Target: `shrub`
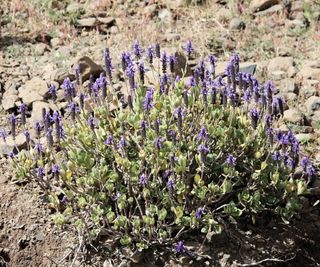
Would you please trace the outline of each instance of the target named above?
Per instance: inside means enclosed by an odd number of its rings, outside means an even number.
[[[34,138],[30,140],[30,134],[25,132],[30,150],[23,151],[13,158],[18,176],[34,180],[41,186],[55,212],[53,218],[57,225],[73,224],[80,230],[88,243],[103,235],[111,235],[124,246],[142,250],[154,244],[176,244],[176,252],[183,252],[182,234],[188,233],[219,234],[227,221],[236,222],[239,217],[246,217],[254,222],[264,212],[277,214],[286,222],[298,215],[301,207],[299,195],[307,193],[307,181],[315,175],[315,170],[309,159],[300,155],[298,142],[291,132],[285,133],[274,129],[273,122],[283,113],[283,100],[274,95],[272,82],[261,84],[251,74],[239,72],[239,56],[233,55],[227,67],[225,77],[215,77],[215,56],[209,56],[207,60],[201,60],[187,86],[185,80],[174,76],[175,57],[167,55],[164,50],[161,55],[159,46],[149,47],[145,54],[139,44],[135,42],[132,53],[122,53],[122,70],[126,83],[128,95],[120,100],[115,96],[112,79],[113,71],[109,50],[104,52],[105,70],[96,81],[92,80],[87,92],[83,87],[78,69],[76,73],[77,80],[72,82],[67,78],[62,85],[68,103],[69,118],[64,119],[56,112],[43,114],[43,121],[36,124]],[[144,79],[147,67],[160,81],[153,87],[145,86]],[[195,52],[190,41],[185,47],[186,56],[189,60]],[[304,174],[297,180],[292,176],[300,164]],[[57,91],[51,86],[49,91],[55,101]],[[11,121],[14,128],[17,122],[12,117]],[[91,109],[86,108],[88,102],[92,104]],[[43,135],[46,139],[46,147],[43,141]]]

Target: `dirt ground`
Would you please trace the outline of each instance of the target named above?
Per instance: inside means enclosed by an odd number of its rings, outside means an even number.
[[[33,77],[42,77],[49,82],[56,69],[68,70],[77,57],[87,55],[95,62],[102,65],[102,50],[108,46],[115,61],[119,61],[120,52],[130,49],[134,40],[140,40],[145,46],[159,41],[162,47],[178,49],[188,40],[192,40],[200,56],[213,53],[222,61],[226,60],[232,52],[239,52],[242,62],[253,62],[257,64],[257,76],[263,80],[272,79],[281,88],[283,79],[292,80],[300,93],[293,95],[286,91],[290,109],[298,109],[305,113],[305,123],[299,126],[298,133],[310,134],[305,150],[314,158],[316,164],[320,164],[320,126],[315,119],[315,115],[308,117],[307,98],[320,95],[320,74],[307,79],[299,74],[311,62],[318,61],[316,71],[320,68],[319,56],[320,46],[320,1],[268,1],[278,5],[279,10],[264,14],[252,8],[251,1],[196,0],[188,1],[146,0],[142,1],[106,0],[85,1],[65,0],[0,0],[0,129],[8,125],[7,118],[10,113],[16,111],[17,98],[12,108],[5,109],[6,91],[17,90]],[[0,154],[0,267],[55,266],[206,266],[320,266],[320,215],[318,206],[310,206],[319,198],[316,194],[306,201],[305,214],[291,226],[272,219],[261,218],[261,222],[254,226],[245,220],[236,228],[227,228],[225,234],[212,238],[212,242],[201,247],[201,240],[197,239],[186,244],[191,251],[201,251],[204,256],[175,258],[172,248],[160,249],[157,255],[147,251],[144,255],[121,257],[119,251],[110,251],[107,242],[86,248],[87,256],[81,251],[77,254],[77,234],[71,229],[64,231],[56,228],[50,219],[51,213],[40,190],[35,184],[17,181],[7,156]],[[271,69],[269,62],[278,57],[292,57],[294,62],[291,69]],[[310,80],[315,82],[309,87]]]

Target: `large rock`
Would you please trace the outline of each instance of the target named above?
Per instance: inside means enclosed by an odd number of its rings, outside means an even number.
[[[296,84],[294,79],[290,78],[286,78],[286,79],[281,80],[280,88],[280,92],[283,93],[293,93],[298,94],[298,88]]]
[[[22,100],[22,102],[29,106],[34,102],[36,101],[40,101],[44,99],[41,95],[36,92],[31,91],[33,90],[28,89],[27,90],[25,86],[23,88],[22,86],[20,90],[19,91],[19,96]]]
[[[97,21],[97,19],[93,17],[91,18],[86,18],[78,19],[77,21],[77,25],[81,27],[94,27],[96,25]]]
[[[306,101],[305,105],[309,114],[313,114],[316,111],[320,110],[320,97],[318,96],[312,96]]]
[[[275,57],[269,62],[268,67],[268,74],[270,74],[273,72],[277,71],[281,71],[288,72],[290,69],[294,64],[293,57]]]
[[[270,7],[279,3],[279,1],[277,0],[252,0],[249,7],[252,12],[261,11],[266,9]]]
[[[42,121],[42,110],[45,109],[47,111],[51,110],[50,109],[50,105],[48,103],[41,101],[34,101],[32,105],[32,111],[30,120],[32,124],[33,124],[38,121]]]
[[[0,141],[0,155],[8,155],[12,152],[17,152],[17,148],[20,150],[27,148],[26,138],[25,137],[23,133],[21,133],[16,136],[15,141],[13,139],[11,135],[6,138],[6,142],[5,144],[1,138]]]
[[[284,115],[283,117],[284,121],[295,124],[302,125],[304,124],[304,117],[303,113],[297,110],[293,109],[289,109],[284,111]]]
[[[16,101],[20,98],[16,95],[12,94],[13,95],[8,95],[4,97],[3,98],[1,103],[4,110],[7,111],[15,107],[15,105]]]
[[[303,85],[302,88],[302,94],[306,99],[312,96],[319,96],[320,92],[320,81],[316,80],[306,80]]]
[[[28,90],[31,92],[38,93],[40,96],[44,97],[48,96],[48,86],[46,82],[41,78],[39,77],[35,77],[30,80],[26,82],[25,86],[26,90]]]
[[[316,80],[320,81],[320,68],[316,68],[309,66],[305,66],[298,72],[297,76],[302,79],[307,79]]]

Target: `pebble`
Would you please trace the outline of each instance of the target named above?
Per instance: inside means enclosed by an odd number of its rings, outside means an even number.
[[[311,96],[310,99],[309,97],[305,103],[305,105],[309,114],[313,114],[316,111],[320,110],[320,97],[318,96]]]
[[[235,17],[237,18],[233,18],[229,23],[229,30],[244,30],[246,26],[244,22],[244,21],[239,18]]]
[[[34,49],[35,50],[35,54],[39,56],[42,56],[45,52],[47,49],[47,45],[44,43],[40,43],[36,45]]]
[[[274,5],[278,4],[279,1],[277,0],[252,0],[249,7],[252,12],[261,11],[266,9]]]
[[[295,124],[302,125],[304,124],[304,117],[303,113],[295,109],[289,109],[284,111],[284,115],[283,117],[284,121]]]

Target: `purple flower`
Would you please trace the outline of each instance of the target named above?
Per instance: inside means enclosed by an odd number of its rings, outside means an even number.
[[[34,127],[37,137],[39,137],[41,133],[42,127],[40,123],[41,122],[36,122],[34,126]]]
[[[144,78],[145,72],[145,70],[146,72],[145,67],[143,62],[140,62],[139,67],[139,71],[140,81],[143,85],[144,83]]]
[[[186,113],[185,109],[180,106],[179,107],[175,109],[174,114],[174,115],[176,118],[183,117],[187,114]]]
[[[229,89],[227,93],[230,100],[231,106],[234,107],[235,107],[236,94],[235,91],[233,87],[230,87],[230,91]]]
[[[229,154],[226,160],[226,164],[230,166],[235,166],[237,163],[237,161],[235,157],[231,154]]]
[[[38,177],[41,178],[43,178],[45,175],[45,171],[43,167],[38,167],[37,169],[36,167],[36,172]]]
[[[155,55],[154,47],[155,46],[151,45],[147,48],[146,55],[147,57],[150,64],[154,63],[153,62],[153,59]]]
[[[130,88],[133,90],[135,87],[134,76],[135,72],[135,68],[133,63],[131,62],[130,61],[127,65],[125,72],[127,76],[129,79]]]
[[[268,101],[272,101],[272,98],[274,90],[274,86],[271,81],[267,81],[265,84],[264,88],[265,90],[265,94],[267,98]]]
[[[174,73],[175,64],[177,61],[176,57],[174,56],[176,55],[171,55],[169,56],[169,60],[170,72],[173,73]]]
[[[112,80],[112,73],[113,65],[112,67],[110,52],[108,48],[107,47],[104,51],[104,59],[106,74],[109,79],[110,83]]]
[[[34,147],[34,150],[37,155],[38,155],[43,152],[44,152],[44,148],[42,147],[41,143],[36,143]]]
[[[24,126],[26,122],[26,115],[27,107],[23,102],[19,107],[19,108],[18,110],[21,115],[21,122]]]
[[[134,51],[132,51],[135,56],[139,59],[140,59],[143,53],[143,50],[138,40],[136,40],[133,45],[132,50]]]
[[[279,151],[275,151],[272,155],[273,156],[271,156],[274,161],[280,161],[282,157],[281,156],[280,152]]]
[[[303,157],[300,161],[300,165],[304,171],[306,171],[308,166],[311,164],[311,163],[308,157]]]
[[[203,126],[202,126],[198,135],[196,136],[198,136],[198,140],[200,141],[208,138],[208,135],[205,127]]]
[[[31,140],[30,137],[30,132],[28,131],[24,131],[23,133],[26,139],[26,143],[29,144]]]
[[[174,190],[175,188],[175,184],[173,180],[174,179],[169,178],[171,179],[168,179],[166,186],[168,190]]]
[[[196,212],[195,215],[196,219],[198,219],[198,220],[202,218],[202,217],[205,213],[204,212],[204,208],[203,207],[199,207]]]
[[[163,142],[163,138],[159,137],[158,137],[154,140],[154,144],[157,149],[160,150],[162,146]]]
[[[171,171],[169,170],[165,170],[162,174],[162,178],[166,180],[167,179],[169,179],[167,178],[171,175]]]
[[[54,102],[57,98],[57,90],[55,85],[53,84],[51,84],[49,88],[48,92],[51,96],[51,97]]]
[[[211,73],[215,74],[215,70],[217,59],[214,55],[209,55],[208,58],[208,60],[211,66]]]
[[[186,52],[188,58],[192,57],[190,56],[193,55],[195,51],[193,47],[192,43],[189,39],[184,47],[183,47]]]
[[[130,53],[126,52],[124,52],[121,54],[121,58],[122,68],[123,72],[125,72],[128,65],[129,64],[133,63],[132,62],[131,56]]]
[[[247,89],[246,89],[244,93],[243,100],[248,103],[250,102],[251,98],[251,93],[249,88]]]
[[[75,121],[76,115],[76,113],[80,112],[79,111],[79,109],[76,103],[74,102],[70,102],[68,106],[68,107],[72,121]]]
[[[46,132],[47,142],[49,148],[50,146],[50,149],[53,145],[53,138],[52,134],[53,130],[52,128],[48,128]]]
[[[15,156],[15,154],[12,150],[9,154],[9,156],[12,160]]]
[[[155,48],[155,53],[157,58],[160,58],[160,47],[159,43],[156,43]]]
[[[275,135],[277,141],[281,141],[283,136],[283,134],[281,130],[278,130]]]
[[[198,147],[198,151],[201,153],[204,153],[205,154],[209,152],[210,151],[208,147],[204,144],[200,144]]]
[[[104,142],[105,145],[112,145],[114,141],[113,142],[114,138],[113,140],[113,135],[110,134]]]
[[[54,176],[57,176],[59,174],[60,170],[59,166],[55,164],[53,164],[51,170],[51,171]]]
[[[148,178],[146,174],[144,173],[140,175],[139,180],[139,184],[144,187],[148,184]]]
[[[295,162],[292,158],[286,157],[285,160],[284,165],[285,163],[285,167],[286,166],[292,170],[295,168]]]
[[[142,120],[140,124],[141,130],[141,135],[145,140],[146,136],[147,123],[144,119],[143,122]]]
[[[186,252],[186,249],[184,245],[183,241],[179,241],[175,246],[175,252],[178,254]]]
[[[95,127],[94,117],[92,116],[91,115],[87,121],[87,123],[92,130],[94,131]]]
[[[124,136],[123,135],[120,139],[119,143],[117,145],[118,150],[119,149],[124,148],[128,146],[128,144]]]
[[[257,109],[255,108],[254,108],[250,111],[251,123],[253,128],[256,129],[257,127],[258,121],[260,117],[260,115]]]
[[[164,74],[166,73],[168,61],[168,57],[166,52],[164,50],[161,56],[162,70]]]
[[[316,171],[313,165],[308,165],[310,166],[307,166],[306,172],[308,176],[309,177],[313,177],[316,173]]]
[[[152,87],[151,89],[146,92],[146,94],[143,104],[144,109],[149,113],[150,111],[154,106],[153,100],[154,90]]]
[[[7,134],[6,130],[5,129],[1,129],[0,132],[0,137],[2,138],[3,142],[6,142]]]
[[[61,86],[62,89],[63,87],[65,94],[65,96],[68,101],[71,101],[73,94],[73,86],[68,76],[67,78],[65,78]]]
[[[197,84],[194,76],[191,76],[189,80],[189,86],[191,87],[195,87]]]

